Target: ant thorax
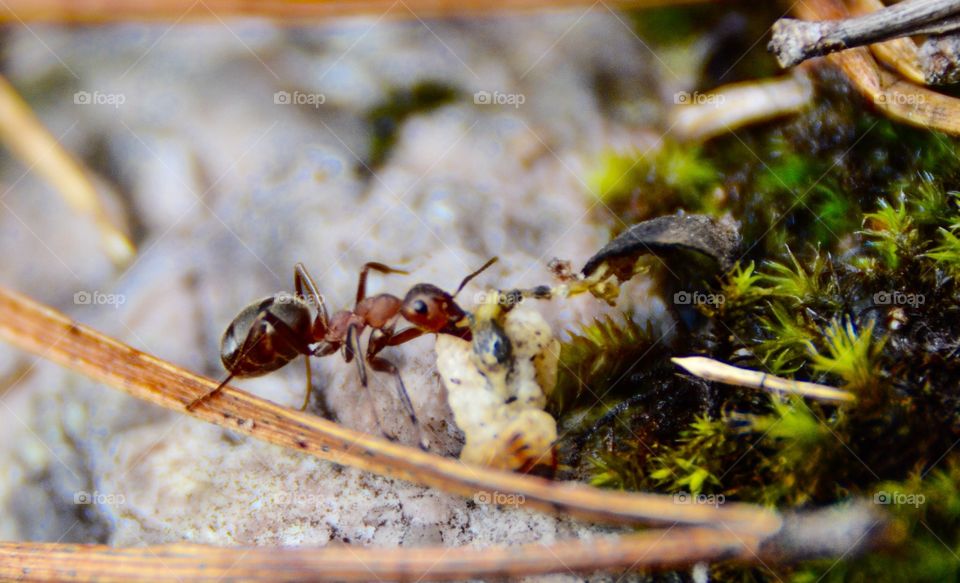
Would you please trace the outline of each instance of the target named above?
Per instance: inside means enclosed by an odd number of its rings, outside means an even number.
[[[320,337],[316,338],[317,341],[326,340],[333,342],[343,342],[347,335],[348,328],[352,325],[356,326],[358,330],[362,330],[365,326],[364,320],[353,312],[349,310],[341,310],[333,314],[330,319],[328,327],[324,332],[324,337]]]
[[[526,469],[539,464],[550,464],[553,460],[552,445],[557,436],[555,420],[543,410],[548,394],[556,384],[560,344],[539,312],[517,308],[496,319],[478,318],[474,323],[474,343],[449,335],[439,335],[436,342],[437,365],[448,391],[448,399],[456,422],[466,436],[466,443],[459,457],[464,461],[506,469]],[[488,348],[494,352],[483,357]]]
[[[388,294],[380,294],[376,296],[365,298],[359,302],[354,310],[355,315],[370,327],[379,329],[384,327],[392,321],[396,319],[401,307],[402,302],[398,297]]]

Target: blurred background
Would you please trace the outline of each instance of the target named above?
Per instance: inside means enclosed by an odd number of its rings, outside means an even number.
[[[410,275],[372,276],[368,289],[402,294],[415,282],[426,281],[448,289],[494,254],[501,260],[464,294],[464,305],[486,286],[530,286],[551,281],[545,265],[554,256],[581,262],[606,242],[618,219],[589,191],[590,172],[603,151],[654,149],[668,128],[663,115],[675,93],[701,84],[705,47],[685,40],[671,53],[654,53],[638,33],[637,17],[599,4],[538,13],[460,18],[423,18],[401,2],[379,15],[350,16],[303,27],[261,19],[221,17],[85,27],[15,21],[3,30],[3,73],[59,144],[83,165],[103,213],[78,212],[34,167],[6,151],[0,159],[0,283],[163,359],[220,379],[219,337],[236,313],[253,300],[292,288],[292,267],[305,262],[333,310],[351,305],[359,269],[368,260],[408,269]],[[139,402],[6,346],[0,346],[0,539],[136,545],[182,540],[244,544],[324,543],[334,540],[389,544],[457,544],[550,539],[589,528],[527,511],[478,507],[454,497],[299,456]],[[454,455],[461,444],[433,366],[432,337],[384,353],[399,365],[434,451]],[[315,411],[329,410],[339,422],[370,431],[373,422],[354,369],[332,356],[314,363]],[[238,381],[237,385],[285,405],[301,403],[303,366],[291,366],[264,378]],[[374,374],[373,395],[387,430],[412,441],[391,384]],[[542,307],[557,331],[606,311],[589,300]],[[622,307],[656,314],[641,280],[631,287]],[[128,235],[136,253],[123,260],[123,247],[104,245],[105,223]]]

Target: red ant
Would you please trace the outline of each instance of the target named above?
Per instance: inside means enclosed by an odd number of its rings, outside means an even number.
[[[375,371],[389,373],[396,377],[399,396],[419,433],[419,423],[397,366],[377,354],[384,348],[405,343],[426,333],[451,334],[468,340],[472,338],[468,314],[455,303],[454,298],[471,280],[498,260],[494,257],[477,270],[465,277],[453,296],[431,284],[421,283],[412,287],[403,299],[385,293],[366,298],[366,279],[370,269],[382,273],[406,274],[407,272],[374,262],[366,263],[360,271],[355,307],[351,310],[341,310],[329,318],[322,295],[302,263],[297,263],[294,270],[294,284],[296,295],[278,294],[250,304],[237,315],[228,327],[221,340],[221,360],[229,374],[215,389],[197,398],[186,406],[190,410],[217,393],[234,377],[255,377],[277,370],[301,355],[305,357],[307,377],[306,394],[301,410],[308,406],[312,392],[310,356],[324,357],[340,350],[346,362],[356,359],[362,385],[367,388],[366,363]],[[360,345],[360,336],[367,326],[372,329],[365,354]],[[413,325],[396,332],[399,315]],[[317,307],[317,314],[313,318],[303,287]],[[375,419],[380,428],[380,421],[374,408]],[[421,447],[426,447],[421,436]]]

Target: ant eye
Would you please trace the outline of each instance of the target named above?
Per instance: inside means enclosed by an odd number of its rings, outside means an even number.
[[[417,314],[422,315],[427,315],[428,312],[428,308],[426,304],[423,300],[418,300],[414,302],[413,309]]]

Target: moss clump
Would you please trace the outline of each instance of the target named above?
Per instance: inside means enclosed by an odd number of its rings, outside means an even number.
[[[940,135],[917,131],[866,114],[838,78],[824,78],[817,107],[791,122],[750,129],[692,150],[671,145],[641,158],[608,160],[598,172],[599,191],[626,224],[676,210],[732,215],[742,226],[746,253],[731,271],[706,282],[725,301],[696,307],[703,319],[677,321],[675,332],[661,338],[642,325],[630,323],[630,330],[584,330],[565,346],[560,362],[583,381],[560,383],[560,424],[569,435],[562,458],[573,476],[605,487],[705,494],[790,508],[830,504],[855,496],[871,499],[879,492],[923,493],[925,505],[888,504],[904,533],[898,547],[852,559],[777,567],[775,572],[724,564],[711,566],[717,580],[843,580],[944,580],[958,577],[960,451],[953,447],[960,434],[960,209],[954,189],[960,182],[959,142]],[[855,405],[834,406],[707,383],[677,375],[666,356],[704,354],[736,365],[845,387],[859,396]]]
[[[703,210],[699,207],[709,200],[709,191],[719,185],[721,173],[702,156],[698,148],[683,147],[672,142],[666,142],[662,147],[643,152],[625,154],[612,152],[605,155],[594,172],[589,176],[588,181],[595,196],[605,204],[615,206],[620,214],[628,214],[637,222],[676,211],[681,208]]]

